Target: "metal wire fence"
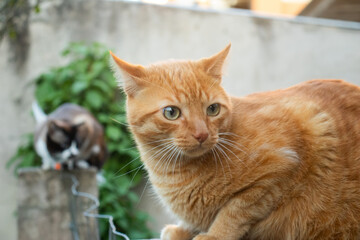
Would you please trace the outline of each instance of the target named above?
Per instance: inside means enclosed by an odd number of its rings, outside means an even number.
[[[70,198],[69,208],[71,219],[70,229],[72,234],[73,240],[100,240],[99,225],[99,220],[108,221],[109,227],[108,236],[108,240],[130,240],[128,236],[122,233],[117,231],[113,221],[113,217],[110,215],[98,214],[98,208],[100,203],[97,197],[91,194],[83,192],[79,192],[77,189],[79,185],[79,182],[76,177],[72,174],[67,174],[66,177],[70,178],[72,182],[71,191],[72,196]]]

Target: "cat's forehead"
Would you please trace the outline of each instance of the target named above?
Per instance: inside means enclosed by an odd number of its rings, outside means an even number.
[[[148,76],[153,80],[157,80],[163,83],[175,83],[179,84],[188,82],[189,81],[193,81],[196,79],[192,79],[197,75],[205,73],[202,69],[197,68],[196,63],[189,61],[177,61],[173,60],[173,61],[160,62],[155,64],[150,65],[147,69]]]
[[[161,64],[154,65],[149,68],[149,79],[153,84],[154,87],[159,87],[167,93],[173,96],[179,100],[184,100],[190,101],[198,99],[207,99],[211,97],[211,93],[215,91],[217,86],[211,78],[211,77],[206,74],[203,69],[199,69],[196,64],[197,63],[186,61],[172,61],[174,62],[159,63]]]

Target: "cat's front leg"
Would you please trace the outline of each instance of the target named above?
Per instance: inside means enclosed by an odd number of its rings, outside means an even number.
[[[160,240],[190,240],[193,238],[194,234],[193,232],[181,226],[175,225],[167,225],[162,229],[160,238],[162,239]]]
[[[260,187],[254,187],[248,190],[250,192],[232,198],[227,204],[220,209],[214,221],[209,228],[208,232],[197,235],[193,240],[238,240],[243,238],[248,232],[253,224],[266,217],[272,210],[277,197],[265,191]]]
[[[43,170],[49,170],[51,169],[53,165],[53,161],[51,159],[47,158],[42,158],[42,166],[41,166]]]
[[[76,162],[76,166],[81,169],[88,169],[90,167],[88,162],[84,160],[79,160]]]

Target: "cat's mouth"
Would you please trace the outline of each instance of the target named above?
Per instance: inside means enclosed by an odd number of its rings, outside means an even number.
[[[203,155],[211,149],[211,148],[208,147],[200,144],[201,145],[197,145],[197,146],[190,149],[188,149],[184,151],[183,151],[186,156],[191,157],[199,157]]]

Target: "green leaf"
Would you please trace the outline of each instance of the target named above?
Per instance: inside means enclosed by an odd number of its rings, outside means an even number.
[[[133,202],[138,202],[139,199],[137,195],[133,192],[129,192],[128,195],[129,199]]]
[[[114,127],[115,126],[110,126],[108,127],[107,127],[106,131],[106,135],[112,140],[116,141],[120,139],[122,134],[120,128]]]
[[[100,93],[96,91],[92,90],[88,91],[87,90],[85,97],[86,101],[90,104],[90,106],[96,109],[99,109],[102,105],[102,97]]]
[[[94,62],[94,63],[91,68],[89,73],[89,77],[92,79],[96,79],[106,66],[107,65],[103,62]]]
[[[71,89],[73,94],[79,94],[79,93],[84,91],[88,86],[88,83],[84,81],[77,81],[72,85]]]
[[[113,94],[113,88],[100,79],[95,79],[93,83],[93,86],[96,87],[104,93],[106,94],[113,95],[112,92]]]

